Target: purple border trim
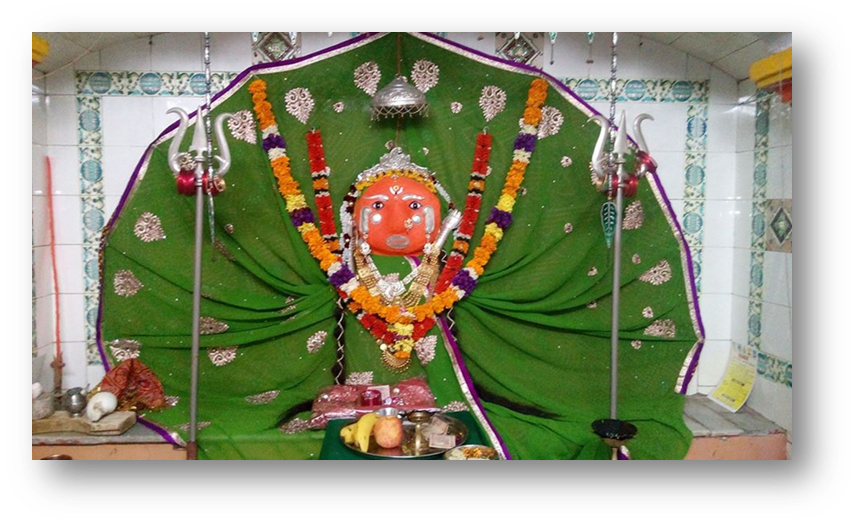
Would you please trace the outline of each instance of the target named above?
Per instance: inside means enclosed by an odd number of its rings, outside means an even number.
[[[167,441],[175,446],[183,448],[187,445],[180,443],[178,443],[167,430],[162,427],[143,418],[138,416],[137,421],[147,427],[154,431]]]
[[[441,316],[437,317],[438,324],[443,331],[452,349],[458,365],[461,370],[467,385],[474,400],[486,421],[497,438],[505,455],[506,459],[513,459],[501,435],[490,420],[480,400],[464,361],[459,347],[445,320]]]
[[[672,219],[675,223],[681,235],[681,240],[688,263],[687,268],[691,285],[692,300],[695,313],[699,327],[701,339],[697,342],[693,357],[685,375],[680,394],[686,394],[690,382],[695,372],[704,343],[705,339],[705,331],[699,305],[698,293],[691,254],[689,246],[682,231],[681,226],[664,189],[656,170],[651,173],[656,184],[656,189],[660,194],[666,205]]]

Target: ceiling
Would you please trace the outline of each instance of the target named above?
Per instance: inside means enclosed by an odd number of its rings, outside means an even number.
[[[672,32],[674,33],[631,33],[646,39],[667,45],[709,63],[733,77],[739,80],[747,78],[750,64],[775,52],[791,46],[791,33],[690,33]],[[152,33],[117,32],[109,33],[64,32],[66,33],[34,33],[50,42],[50,54],[36,69],[46,73],[67,67],[90,52],[99,51],[113,44],[159,34]]]

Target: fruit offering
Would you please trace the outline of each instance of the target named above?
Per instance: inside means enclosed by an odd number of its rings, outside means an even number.
[[[404,434],[402,421],[396,416],[385,416],[380,418],[375,422],[373,430],[376,442],[381,447],[387,449],[395,448],[400,446],[403,440]]]

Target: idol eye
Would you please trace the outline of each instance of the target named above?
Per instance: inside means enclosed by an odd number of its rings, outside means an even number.
[[[409,207],[414,210],[417,210],[421,208],[422,207],[421,203],[417,202],[418,201],[414,201],[410,203]]]
[[[379,210],[383,208],[384,207],[384,203],[380,201],[377,201],[372,204],[372,206],[373,208]]]

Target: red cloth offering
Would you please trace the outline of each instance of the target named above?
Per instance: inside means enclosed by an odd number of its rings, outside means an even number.
[[[113,393],[118,399],[119,410],[124,411],[131,410],[162,409],[167,405],[162,384],[155,374],[137,359],[133,358],[123,361],[106,373],[99,386],[99,391]]]
[[[383,392],[389,392],[389,397],[382,399],[382,406],[390,406],[403,411],[422,410],[438,410],[434,396],[425,379],[420,377],[405,379],[394,385],[336,385],[324,388],[319,391],[313,403],[310,428],[324,428],[329,420],[353,418],[363,414],[377,410],[379,406],[363,406],[361,399],[365,390],[377,390]]]

